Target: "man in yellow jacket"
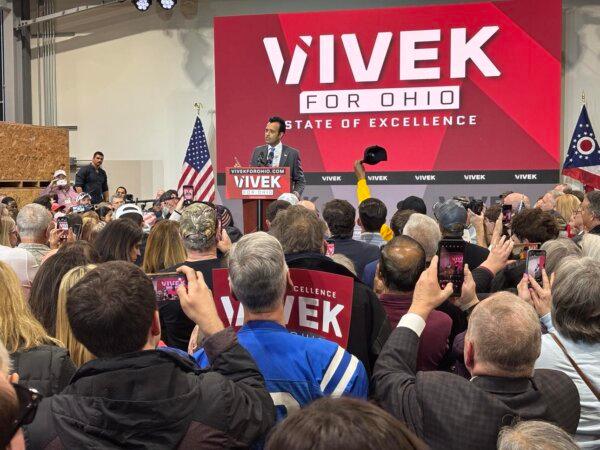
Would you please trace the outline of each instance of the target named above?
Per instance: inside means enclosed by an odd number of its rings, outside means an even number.
[[[357,180],[357,192],[358,204],[362,203],[365,199],[371,198],[370,190],[367,184],[365,168],[361,160],[357,160],[354,165],[354,169]],[[387,241],[391,240],[393,236],[393,233],[391,229],[388,225],[384,223],[381,228],[380,233],[383,239]]]

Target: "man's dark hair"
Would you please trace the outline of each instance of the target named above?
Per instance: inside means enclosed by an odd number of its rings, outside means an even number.
[[[1,200],[1,203],[8,205],[9,204],[12,202],[15,202],[16,204],[16,200],[13,197],[7,196]]]
[[[178,197],[178,194],[176,190],[171,189],[166,191],[159,197],[159,202],[161,203]]]
[[[99,151],[95,151],[97,152],[94,152],[93,157],[94,158],[98,155],[102,156],[104,159],[104,155],[103,152]]]
[[[327,224],[332,235],[332,237],[351,237],[354,229],[356,212],[355,208],[346,200],[335,199],[325,203],[323,211],[323,218]]]
[[[152,282],[141,269],[131,263],[120,261],[104,263],[88,273],[74,286],[68,291],[66,307],[68,319],[76,339],[79,341],[97,357],[112,357],[141,350],[145,345],[156,307],[156,299]]]
[[[366,232],[379,232],[383,224],[385,224],[387,215],[387,209],[385,205],[381,200],[374,198],[368,198],[361,202],[358,209],[358,212],[362,225]]]
[[[286,131],[286,125],[284,119],[278,116],[273,116],[268,119],[268,123],[278,123],[279,125],[279,132],[285,133]]]
[[[398,236],[390,240],[386,245],[382,247],[379,263],[379,275],[387,288],[394,291],[407,292],[413,291],[418,280],[421,274],[426,268],[426,256],[425,251],[421,245],[414,239],[408,236]]]
[[[424,449],[429,448],[401,422],[379,407],[366,401],[347,397],[336,398],[324,397],[313,402],[306,407],[292,413],[275,428],[268,438],[265,450],[277,450],[281,449],[292,450],[332,449],[357,450],[397,450]]]
[[[569,194],[573,195],[578,198],[581,203],[584,200],[585,194],[583,191],[579,190],[575,190],[569,187],[562,192],[565,194]]]
[[[52,200],[52,196],[50,195],[43,195],[34,199],[32,203],[39,204],[43,206],[48,210],[51,210]]]
[[[423,199],[419,197],[414,196],[410,196],[405,199],[397,203],[397,210],[412,210],[419,213],[427,215],[427,208],[425,203]]]
[[[275,219],[275,218],[279,212],[285,210],[291,206],[289,202],[282,200],[276,200],[269,204],[266,210],[266,218],[271,224]]]
[[[585,198],[587,198],[589,202],[589,206],[588,209],[589,213],[593,215],[595,219],[600,219],[600,191],[591,191],[585,194]]]
[[[143,216],[136,212],[129,212],[131,213],[126,213],[121,215],[119,218],[122,219],[126,219],[131,221],[140,227],[143,227],[144,222],[143,217]]]
[[[94,240],[93,244],[99,256],[99,262],[113,261],[117,260],[126,261],[130,261],[130,256],[132,248],[137,244],[141,242],[143,235],[142,229],[136,224],[128,219],[117,219],[111,221],[102,229]]]
[[[56,333],[56,324],[57,302],[60,284],[63,277],[68,271],[75,267],[82,266],[95,262],[80,248],[76,248],[68,244],[63,244],[68,248],[62,249],[55,254],[49,257],[40,267],[32,283],[29,298],[29,305],[35,317],[44,327],[48,333],[53,337]]]
[[[282,246],[285,254],[290,254],[306,252],[322,253],[326,229],[325,223],[313,212],[300,205],[294,205],[278,213],[271,225],[269,233],[277,239],[278,239]]]
[[[403,234],[403,230],[411,215],[417,212],[413,210],[410,209],[406,210],[399,210],[395,212],[391,219],[390,223],[390,227],[392,231],[394,236],[399,236]]]
[[[0,387],[0,444],[2,448],[6,448],[14,435],[14,423],[19,417],[19,401],[15,391],[8,382],[4,382]]]
[[[513,234],[517,236],[520,240],[527,240],[532,243],[536,242],[543,243],[549,240],[556,239],[559,234],[559,230],[557,220],[549,213],[535,208],[533,209],[527,209],[523,210],[514,216],[511,223],[511,229]]]
[[[83,220],[80,214],[74,213],[70,213],[66,215],[69,228],[73,229],[77,226],[82,227],[83,223]]]

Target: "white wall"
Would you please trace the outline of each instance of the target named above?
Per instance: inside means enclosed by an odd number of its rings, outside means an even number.
[[[107,7],[56,21],[58,31],[78,31],[84,34],[58,42],[56,54],[58,125],[75,125],[79,128],[70,134],[71,155],[81,159],[89,159],[94,150],[101,149],[105,153],[111,189],[122,183],[141,197],[152,195],[157,188],[174,186],[178,181],[181,164],[195,117],[194,102],[201,101],[204,107],[200,114],[214,155],[214,113],[213,20],[215,16],[310,10],[361,8],[410,4],[452,3],[448,1],[373,1],[355,0],[340,2],[308,0],[282,0],[278,1],[242,0],[180,1],[172,13],[161,11],[155,2],[150,11],[144,14],[137,12],[129,1],[114,7]],[[579,112],[581,91],[585,88],[591,120],[600,132],[600,4],[595,0],[566,0],[564,40],[565,45],[563,142],[566,147]],[[32,78],[34,123],[37,123],[37,66],[32,62]],[[73,6],[64,1],[57,1],[57,10]],[[262,139],[261,130],[257,130],[257,143]],[[127,161],[120,168],[118,161]],[[135,161],[156,161],[142,164]]]

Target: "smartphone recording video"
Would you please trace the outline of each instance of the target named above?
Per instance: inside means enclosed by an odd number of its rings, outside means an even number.
[[[189,201],[193,200],[194,192],[194,187],[190,185],[186,185],[182,187],[183,191],[183,194],[184,200],[189,200]]]
[[[185,275],[175,272],[171,273],[153,274],[148,274],[148,275],[152,281],[156,295],[156,299],[158,304],[174,301],[180,301],[176,290],[181,284],[186,285],[187,281]]]
[[[527,252],[526,265],[526,272],[529,276],[534,278],[537,283],[541,285],[543,281],[542,272],[545,268],[546,253],[545,250],[530,250]]]
[[[512,207],[513,206],[509,204],[505,204],[503,205],[502,206],[502,222],[505,226],[510,224],[513,214]]]
[[[67,217],[60,217],[56,219],[57,227],[57,229],[61,230],[68,231],[69,227],[68,221]]]
[[[531,250],[536,250],[540,248],[540,243],[522,243],[518,244],[514,244],[512,254],[514,260],[526,260],[528,251]]]
[[[443,240],[439,242],[438,255],[438,280],[442,289],[450,282],[453,284],[453,291],[455,296],[460,296],[464,279],[464,256],[466,244],[463,240]]]

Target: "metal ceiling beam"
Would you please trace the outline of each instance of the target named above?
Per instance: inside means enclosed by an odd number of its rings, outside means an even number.
[[[85,5],[72,8],[54,13],[42,16],[29,20],[22,20],[15,26],[15,30],[18,30],[29,27],[33,25],[60,18],[83,12],[100,7],[114,5],[121,3],[127,0],[104,0],[99,3],[92,5]]]

